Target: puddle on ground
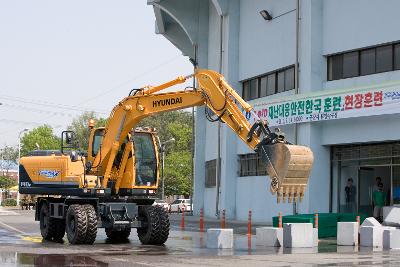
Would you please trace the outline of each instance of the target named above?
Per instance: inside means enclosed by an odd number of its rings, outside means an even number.
[[[107,266],[107,263],[96,260],[96,255],[103,255],[117,256],[129,255],[133,256],[138,255],[161,256],[166,255],[189,256],[221,256],[244,255],[268,255],[291,254],[308,254],[325,253],[358,254],[362,262],[369,262],[371,259],[368,254],[377,250],[370,248],[363,248],[344,246],[336,246],[336,239],[320,239],[318,247],[312,248],[299,248],[265,247],[256,245],[256,238],[253,234],[250,239],[247,235],[234,234],[234,249],[208,249],[206,245],[207,243],[207,233],[186,231],[171,231],[169,239],[164,246],[149,246],[141,245],[136,235],[132,235],[128,241],[124,243],[114,244],[107,240],[104,234],[100,234],[94,245],[90,248],[91,254],[71,254],[67,255],[47,254],[5,253],[0,253],[0,266]],[[57,248],[68,249],[71,245],[66,241],[60,244],[56,244],[52,242],[42,241],[37,237],[25,237],[10,235],[0,230],[0,239],[7,240],[6,244],[15,244],[22,241],[24,245],[29,244],[29,248],[49,248],[48,253],[57,252]],[[76,250],[76,245],[72,247]],[[88,246],[84,246],[85,250]]]
[[[28,267],[32,266],[36,267],[51,266],[74,266],[97,267],[105,267],[109,264],[96,260],[89,256],[80,255],[72,254],[74,255],[52,254],[31,254],[27,253],[7,252],[0,252],[0,265],[5,267],[12,266],[24,266]]]

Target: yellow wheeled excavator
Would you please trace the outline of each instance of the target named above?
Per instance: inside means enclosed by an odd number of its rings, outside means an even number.
[[[112,111],[104,128],[93,128],[93,121],[89,124],[90,134],[87,154],[74,151],[74,132],[64,131],[61,137],[61,151],[35,151],[20,160],[20,172],[19,191],[23,194],[35,194],[43,196],[37,198],[35,219],[40,221],[40,229],[44,240],[61,240],[66,233],[70,244],[92,244],[96,238],[98,228],[104,228],[108,237],[113,241],[128,239],[132,228],[137,228],[138,237],[143,244],[161,245],[165,243],[169,234],[169,223],[168,214],[161,207],[153,206],[159,181],[159,145],[155,130],[150,128],[135,128],[143,118],[158,113],[205,105],[221,121],[231,128],[243,142],[256,152],[261,154],[271,180],[270,191],[277,195],[278,202],[282,199],[292,201],[302,200],[313,163],[313,154],[308,147],[289,144],[280,131],[271,131],[266,122],[258,118],[251,105],[244,101],[219,73],[209,70],[197,69],[194,74],[185,77],[181,77],[158,86],[149,86],[132,90],[129,95],[117,104]],[[197,79],[197,87],[174,92],[160,93],[163,89],[185,82],[189,78]],[[243,112],[252,112],[257,120],[252,126],[246,119]]]

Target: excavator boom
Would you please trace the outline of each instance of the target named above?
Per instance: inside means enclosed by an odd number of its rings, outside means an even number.
[[[281,132],[271,132],[266,122],[262,121],[253,110],[251,105],[244,101],[231,86],[227,83],[222,75],[214,71],[209,70],[197,69],[194,74],[185,77],[181,76],[176,79],[155,87],[149,86],[135,90],[134,94],[123,99],[112,111],[106,127],[100,151],[91,163],[94,172],[103,176],[102,187],[107,188],[108,182],[111,177],[111,172],[116,154],[128,134],[145,117],[159,113],[204,105],[217,116],[216,120],[221,120],[233,130],[241,140],[247,144],[251,149],[261,154],[271,180],[270,191],[277,194],[277,200],[284,199],[293,200],[302,199],[313,163],[313,154],[308,147],[288,144]],[[193,77],[197,79],[198,87],[190,90],[166,93],[159,92],[174,85],[182,83]],[[256,123],[252,125],[245,118],[243,111],[252,112],[257,119]],[[120,185],[121,174],[117,179],[117,185]],[[125,166],[120,166],[121,171]]]

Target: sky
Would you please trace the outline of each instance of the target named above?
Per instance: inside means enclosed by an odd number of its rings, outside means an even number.
[[[150,85],[155,85],[192,72],[192,66],[187,58],[174,46],[161,35],[155,34],[155,19],[152,6],[148,6],[146,0],[120,0],[116,1],[98,0],[34,0],[0,0],[0,147],[18,144],[18,133],[25,128],[32,129],[44,124],[51,125],[57,135],[69,125],[73,118],[85,111],[95,111],[98,116],[107,117],[112,108],[129,93],[130,89]]]

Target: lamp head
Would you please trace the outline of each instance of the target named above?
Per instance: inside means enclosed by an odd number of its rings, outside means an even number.
[[[264,19],[265,20],[269,21],[273,19],[270,13],[266,10],[262,10],[261,9],[260,14]]]

